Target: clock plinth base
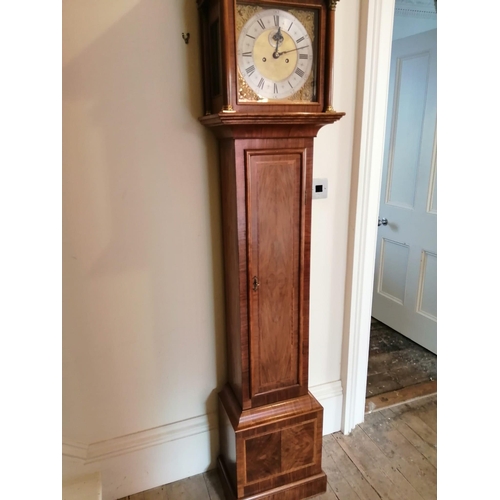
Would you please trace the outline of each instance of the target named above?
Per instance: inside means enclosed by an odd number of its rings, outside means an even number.
[[[226,386],[219,394],[219,419],[221,451],[218,461],[219,473],[227,500],[301,500],[326,491],[326,476],[321,468],[321,454],[323,415],[323,408],[311,394],[246,410],[241,409],[230,387]]]
[[[217,466],[223,489],[226,500],[295,500],[304,499],[324,493],[327,487],[327,475],[323,472],[315,476],[264,492],[263,493],[239,498],[234,495],[224,464],[219,456]]]

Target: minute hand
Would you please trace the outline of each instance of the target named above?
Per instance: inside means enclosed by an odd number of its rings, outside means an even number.
[[[288,51],[279,52],[280,57],[282,55],[290,52],[300,50],[308,47],[310,46],[302,46],[304,47],[299,47],[295,49],[287,50]]]

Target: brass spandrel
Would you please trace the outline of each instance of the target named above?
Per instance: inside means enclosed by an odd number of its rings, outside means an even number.
[[[309,102],[313,102],[314,96],[314,76],[312,71],[305,85],[296,93],[292,95],[289,99],[291,101]]]
[[[315,12],[313,11],[300,9],[286,9],[299,20],[306,30],[310,38],[312,43],[314,43],[315,37]]]
[[[260,11],[265,10],[260,6],[241,4],[236,4],[236,39],[238,39],[242,29],[250,18]]]
[[[245,102],[249,101],[253,102],[260,101],[264,101],[264,99],[257,95],[250,87],[243,78],[239,70],[238,71],[238,100],[241,102]]]

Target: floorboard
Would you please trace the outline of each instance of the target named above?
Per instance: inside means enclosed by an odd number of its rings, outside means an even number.
[[[437,475],[436,468],[400,431],[399,426],[389,419],[379,413],[376,413],[366,416],[365,421],[361,426],[361,428],[391,462],[396,468],[418,492],[425,499],[429,499],[436,498]]]
[[[427,388],[427,394],[433,394],[431,385],[424,386],[426,382],[437,382],[437,356],[372,317],[371,328],[366,397],[371,398],[383,394],[400,391],[421,384],[420,389]]]
[[[409,411],[404,413],[398,414],[391,409],[388,409],[381,412],[382,415],[386,416],[393,426],[397,427],[399,432],[437,469],[437,437],[436,432],[421,420],[416,413]]]
[[[365,412],[368,413],[409,401],[426,396],[437,393],[437,381],[429,381],[395,390],[369,397],[365,401]]]
[[[437,395],[428,397],[382,410],[366,415],[364,423],[356,427],[350,435],[346,436],[339,432],[323,437],[323,467],[328,479],[328,489],[326,493],[312,498],[319,500],[435,500],[437,483],[437,442],[436,437]],[[221,485],[217,474],[215,470],[120,499],[121,500],[224,500]]]
[[[422,497],[401,473],[391,463],[365,433],[360,427],[356,427],[349,437],[337,432],[334,436],[344,451],[349,457],[371,485],[376,490],[380,497],[389,500],[422,500]]]
[[[323,447],[328,457],[323,462],[323,467],[326,468],[325,472],[328,476],[328,471],[330,466],[333,462],[353,492],[362,500],[379,500],[380,496],[367,480],[363,474],[344,451],[336,440],[333,434],[323,437]],[[336,484],[333,478],[327,477],[329,481],[335,489]]]

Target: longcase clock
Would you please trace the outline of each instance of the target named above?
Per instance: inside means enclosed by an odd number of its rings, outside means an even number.
[[[203,83],[205,115],[199,119],[215,133],[219,141],[221,179],[228,363],[227,383],[219,394],[220,452],[218,466],[227,499],[298,500],[324,492],[326,488],[326,476],[321,468],[323,409],[308,390],[309,294],[313,141],[321,127],[339,120],[345,114],[334,111],[332,100],[334,33],[336,0],[197,0],[201,24]]]

